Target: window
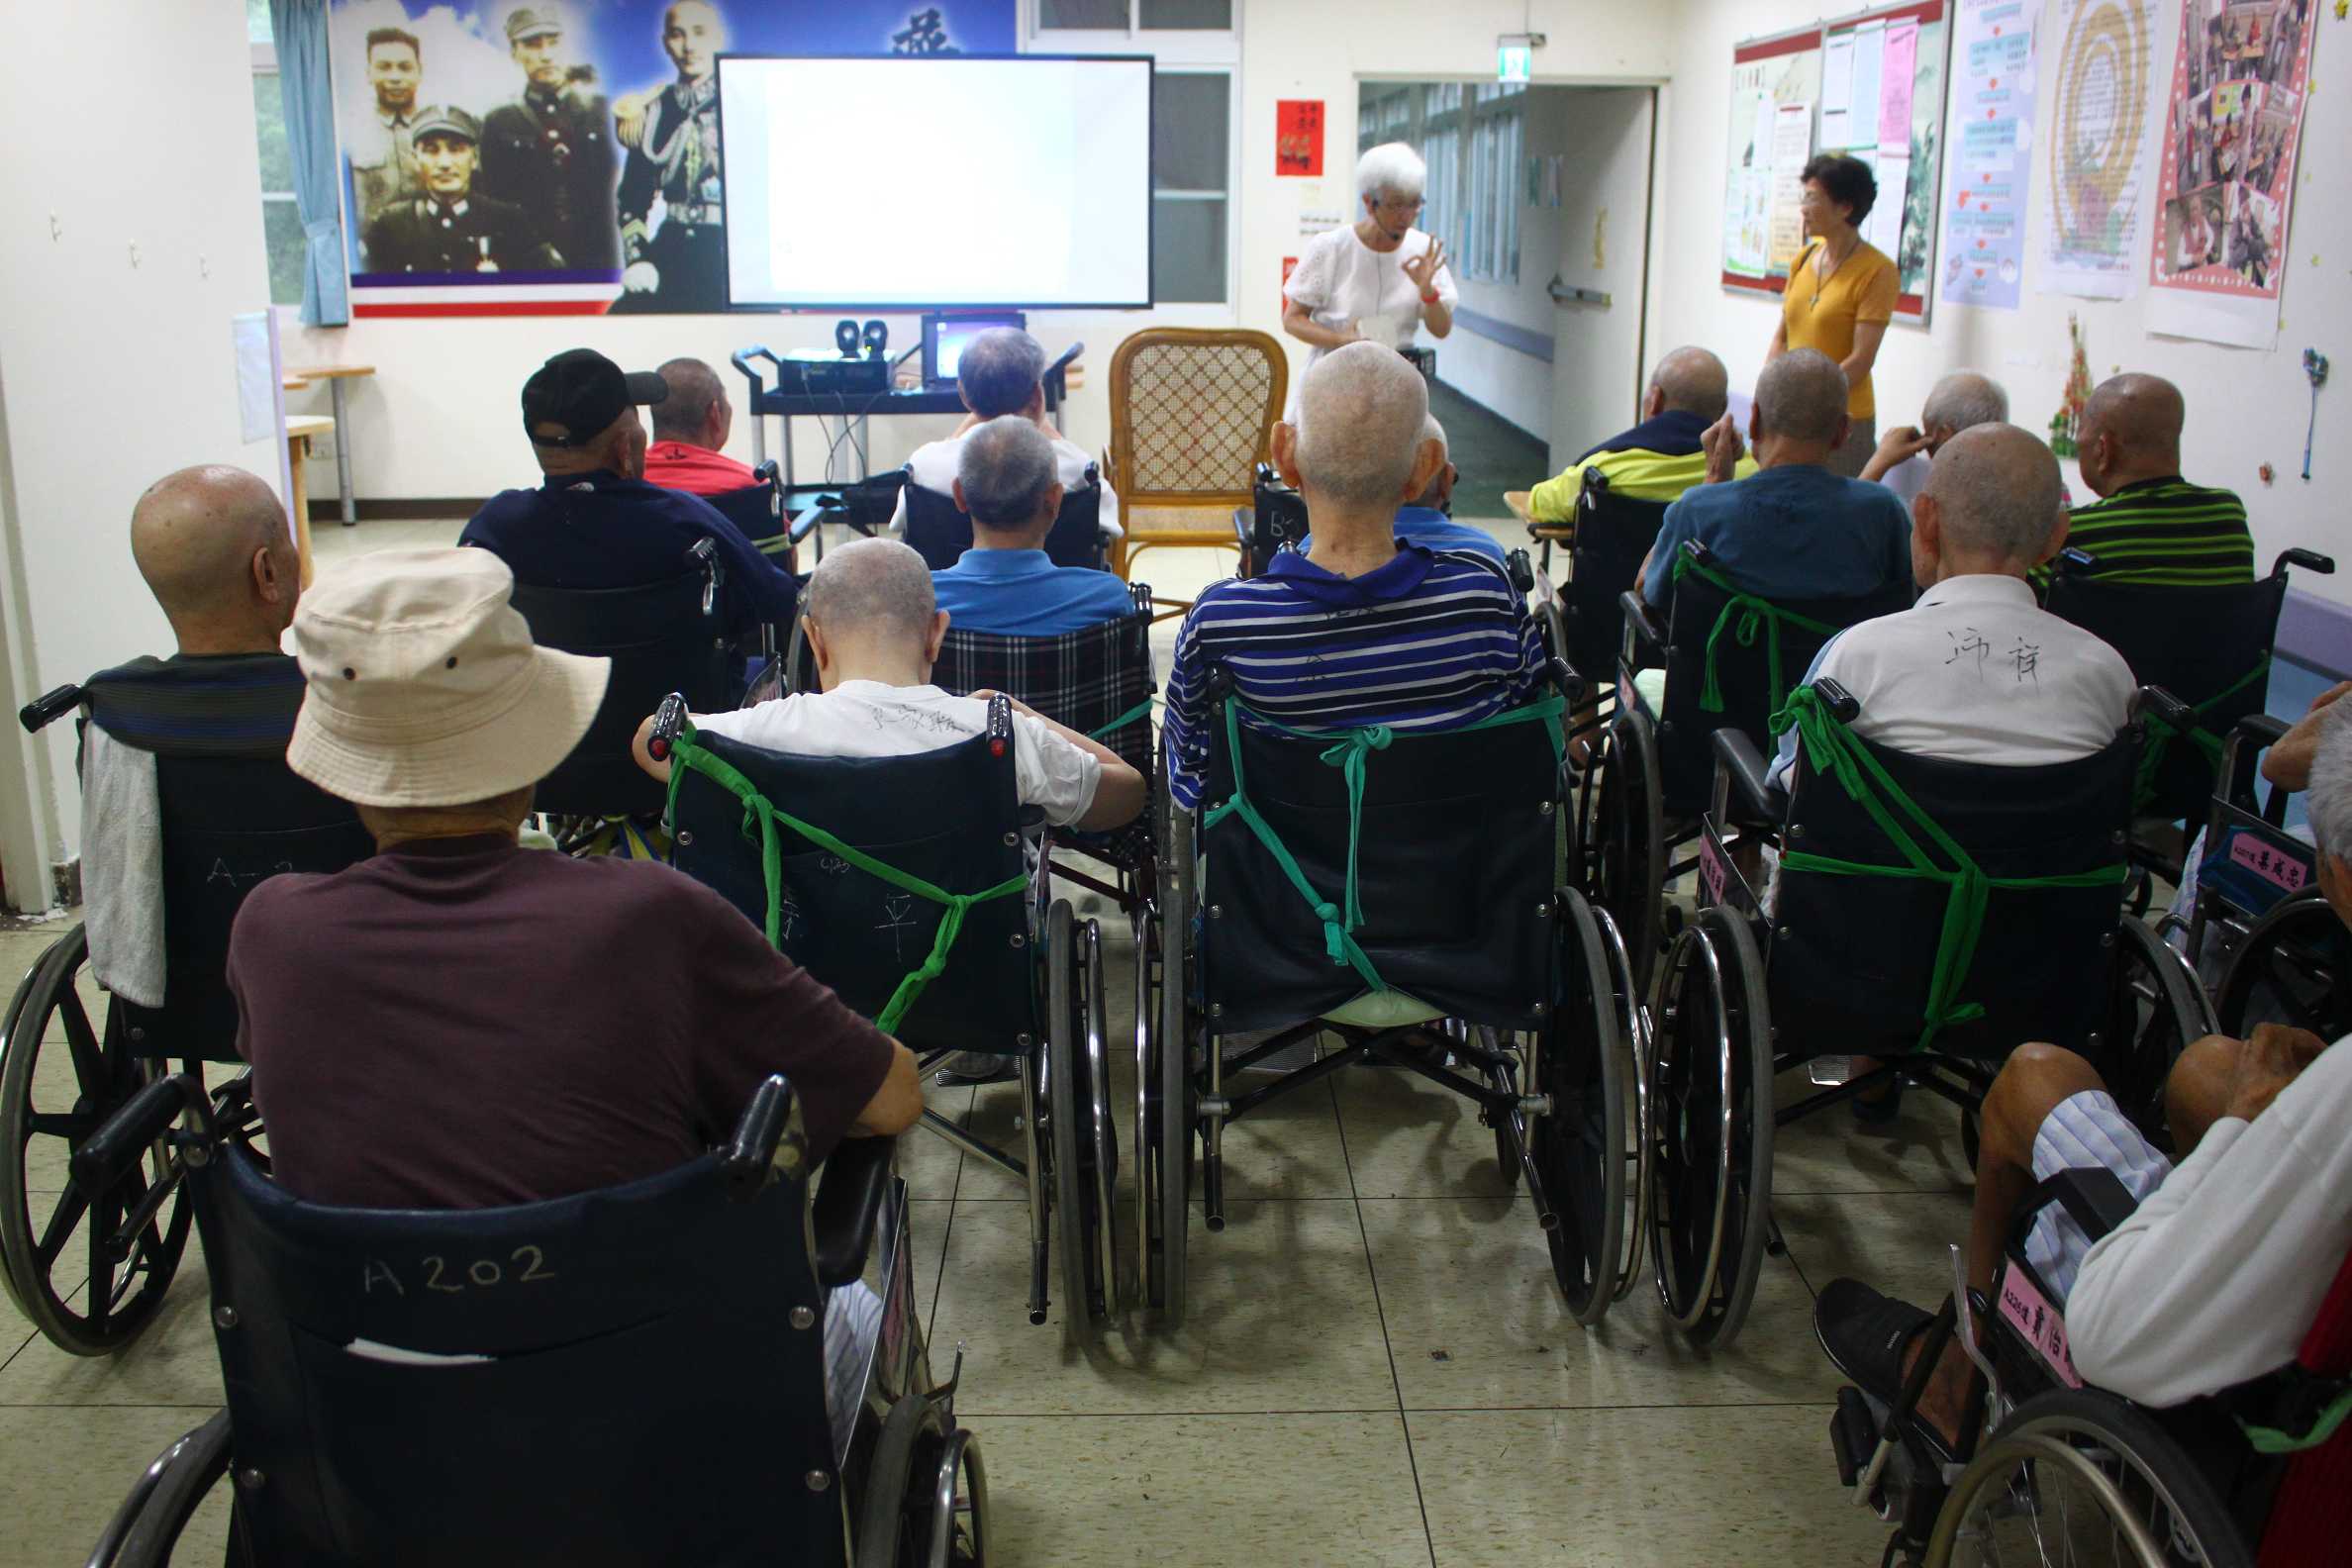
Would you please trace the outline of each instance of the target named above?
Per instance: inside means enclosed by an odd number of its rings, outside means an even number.
[[[246,0],[248,38],[251,49],[253,106],[259,156],[261,213],[267,255],[272,304],[300,306],[307,259],[307,244],[295,194],[289,138],[283,112],[268,0]]]
[[[1151,53],[1156,61],[1152,139],[1153,288],[1158,304],[1226,306],[1231,297],[1232,204],[1238,104],[1233,82],[1239,59],[1235,0],[1035,0],[1029,48],[1050,53]]]
[[[1517,282],[1519,275],[1519,234],[1523,162],[1523,83],[1478,85],[1470,112],[1469,186],[1462,249],[1465,279]]]

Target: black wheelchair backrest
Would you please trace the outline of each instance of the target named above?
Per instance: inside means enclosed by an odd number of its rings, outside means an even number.
[[[920,552],[934,571],[954,565],[973,541],[971,517],[956,508],[952,496],[909,481],[906,486],[906,542]],[[1057,565],[1099,568],[1104,564],[1100,535],[1101,485],[1096,468],[1089,464],[1085,484],[1066,490],[1055,522],[1042,547]]]
[[[1767,753],[1774,744],[1767,733],[1773,711],[1789,690],[1802,682],[1814,656],[1835,631],[1911,607],[1913,587],[1904,582],[1861,597],[1771,601],[1784,614],[1779,623],[1780,692],[1772,689],[1769,628],[1760,623],[1746,636],[1739,624],[1745,615],[1723,590],[1694,572],[1677,581],[1671,611],[1671,630],[1665,661],[1666,695],[1657,735],[1666,809],[1670,816],[1692,816],[1704,807],[1713,776],[1712,735],[1718,729],[1737,726]],[[1718,712],[1704,707],[1711,639],[1721,705]],[[1794,617],[1833,629],[1830,633],[1810,630]],[[1714,632],[1727,611],[1732,620],[1717,637]]]
[[[705,734],[695,741],[740,774],[776,806],[885,864],[948,893],[975,895],[1024,871],[1013,749],[984,735],[889,759],[787,756]],[[875,877],[780,824],[781,885],[776,928],[778,945],[865,1017],[876,1017],[931,949],[945,907]],[[1012,1052],[1034,1027],[1026,899],[1006,896],[971,906],[941,975],[925,990],[898,1029],[910,1047]],[[719,891],[764,931],[769,916],[760,823],[735,795],[691,768],[677,788],[672,819],[675,866]]]
[[[1363,923],[1353,936],[1387,985],[1452,1016],[1508,1028],[1532,1028],[1549,996],[1557,860],[1555,806],[1561,766],[1543,723],[1445,734],[1403,734],[1363,756],[1364,789],[1357,833],[1357,888]],[[1272,1027],[1327,1013],[1368,989],[1355,969],[1329,956],[1325,927],[1240,814],[1214,811],[1234,794],[1234,762],[1221,711],[1211,719],[1212,754],[1204,805],[1211,820],[1203,838],[1203,985],[1227,1030]],[[1236,728],[1245,793],[1321,899],[1344,914],[1352,818],[1341,764],[1324,760],[1333,740],[1294,736],[1243,723]]]
[[[1252,494],[1252,528],[1250,543],[1250,575],[1263,575],[1275,553],[1286,546],[1298,544],[1309,534],[1309,519],[1303,494],[1284,483],[1270,464],[1258,463],[1254,471]]]
[[[1775,1018],[1786,1016],[1823,1050],[1892,1054],[1919,1038],[1949,897],[1948,885],[1932,880],[1803,869],[1783,859],[1771,950],[1770,981]],[[2008,767],[1918,757],[1852,737],[1903,792],[1992,879],[2043,878],[2121,869],[2141,735],[2136,725],[2093,756],[2047,766]],[[2079,1048],[2106,1016],[2123,889],[2120,876],[2091,886],[1989,888],[1981,933],[1957,1002],[1982,1004],[1983,1019],[1939,1030],[1934,1049],[1998,1060],[2022,1039],[2046,1040]],[[1809,758],[1799,765],[1782,842],[1786,851],[1871,866],[1905,866],[1903,852],[1834,776],[1814,771]],[[1954,864],[1897,805],[1889,813],[1944,871]]]
[[[663,802],[661,786],[638,769],[629,751],[637,725],[673,690],[685,692],[695,712],[732,708],[741,682],[732,663],[711,575],[696,569],[659,584],[605,590],[556,589],[517,583],[512,602],[531,626],[535,641],[570,652],[610,657],[612,664],[605,695],[594,722],[570,755],[538,786],[536,809],[562,815],[615,816],[658,812]]]
[[[824,1295],[812,1270],[804,1171],[780,1169],[744,1197],[716,1155],[631,1185],[545,1203],[473,1212],[338,1210],[299,1202],[234,1149],[190,1169],[232,1424],[239,1514],[258,1562],[293,1564],[560,1562],[572,1564],[844,1562],[844,1490],[825,1422]]]
[[[738,529],[746,539],[756,540],[770,539],[783,532],[787,521],[779,511],[779,493],[772,484],[761,483],[708,495],[703,498]]]
[[[1566,656],[1577,671],[1592,680],[1607,679],[1614,666],[1624,635],[1620,593],[1634,587],[1639,565],[1655,543],[1669,502],[1625,498],[1613,492],[1606,474],[1588,466],[1580,491],[1570,579],[1559,587],[1567,635]]]

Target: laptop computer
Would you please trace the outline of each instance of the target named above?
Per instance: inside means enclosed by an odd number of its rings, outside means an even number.
[[[958,366],[963,348],[981,333],[1000,328],[1026,329],[1026,313],[1016,312],[926,314],[922,321],[922,345],[924,384],[928,390],[952,390],[956,387]]]

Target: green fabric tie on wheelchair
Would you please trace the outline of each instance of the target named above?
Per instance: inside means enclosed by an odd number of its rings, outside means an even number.
[[[1706,647],[1704,683],[1699,704],[1704,712],[1720,713],[1724,707],[1718,675],[1718,657],[1721,640],[1727,629],[1741,647],[1753,647],[1760,631],[1765,637],[1770,703],[1777,710],[1787,695],[1781,651],[1780,629],[1783,620],[1821,637],[1833,636],[1839,629],[1781,608],[1764,599],[1741,590],[1727,578],[1686,554],[1676,555],[1671,578],[1678,585],[1686,576],[1697,576],[1725,595],[1727,600],[1710,632]]]
[[[1914,1049],[1927,1050],[1941,1029],[1982,1018],[1984,1006],[1956,1000],[1973,964],[1992,890],[2052,889],[2120,885],[2128,878],[2129,866],[2123,861],[2086,871],[2034,877],[1991,877],[1900,788],[1809,684],[1795,689],[1770,724],[1776,735],[1796,727],[1809,764],[1817,773],[1834,778],[1904,855],[1906,865],[1888,865],[1851,861],[1786,849],[1780,858],[1783,871],[1930,880],[1949,889],[1924,1011],[1923,1029]],[[1949,869],[1939,865],[1897,818],[1890,805],[1911,821],[1946,859]]]
[[[1239,721],[1245,705],[1233,699],[1225,703],[1226,742],[1234,777],[1232,796],[1204,815],[1203,829],[1212,828],[1227,816],[1237,815],[1273,858],[1323,927],[1327,957],[1354,970],[1375,996],[1407,998],[1417,1007],[1426,1006],[1390,987],[1353,936],[1363,922],[1358,885],[1361,813],[1368,753],[1389,748],[1395,741],[1456,735],[1528,723],[1544,723],[1557,759],[1566,755],[1560,721],[1566,702],[1555,694],[1451,730],[1399,733],[1386,725],[1331,731],[1296,729],[1250,709],[1249,716],[1259,727],[1298,738],[1329,742],[1320,760],[1340,769],[1347,788],[1349,823],[1347,865],[1341,904],[1333,904],[1315,889],[1277,833],[1247,797],[1239,741]],[[1357,998],[1346,1009],[1357,1009],[1367,999]]]
[[[2160,714],[2151,710],[2141,714],[2148,737],[2135,782],[2135,806],[2145,807],[2155,795],[2158,775],[2173,741],[2185,738],[2205,756],[2208,766],[2218,771],[2224,751],[2222,738],[2199,723],[2183,730],[2166,721]],[[2238,696],[2259,681],[2266,680],[2271,668],[2271,655],[2266,652],[2247,675],[2189,711],[2201,720],[2212,709]]]
[[[1152,699],[1148,696],[1134,706],[1096,729],[1086,733],[1086,738],[1100,740],[1137,721],[1148,717],[1152,710]]]
[[[755,824],[759,833],[766,898],[764,932],[771,945],[779,948],[783,887],[781,839],[778,825],[885,883],[944,907],[931,950],[919,966],[904,977],[874,1023],[884,1033],[892,1033],[931,982],[942,973],[967,912],[974,905],[1022,893],[1029,883],[1026,872],[975,894],[954,894],[877,859],[821,829],[779,809],[736,768],[695,743],[695,732],[690,726],[682,730],[673,745],[667,819],[675,822],[678,791],[688,771],[699,772],[737,798],[745,808],[741,831],[749,838]]]

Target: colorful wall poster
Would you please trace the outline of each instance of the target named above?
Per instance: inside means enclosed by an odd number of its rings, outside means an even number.
[[[1957,0],[1953,70],[1956,78],[1948,197],[1944,204],[1939,296],[1943,302],[2006,310],[2017,310],[2021,291],[2026,202],[2032,167],[2033,115],[2036,98],[2035,20],[2041,7],[2026,0]]]
[[[1897,318],[1923,322],[1929,311],[1943,150],[1946,74],[1951,34],[1946,0],[1923,0],[1826,24],[1823,39],[1824,61],[1841,56],[1834,78],[1825,62],[1819,128],[1820,148],[1847,152],[1871,166],[1878,185],[1877,198],[1862,227],[1862,238],[1896,262],[1901,281]]]
[[[768,6],[749,0],[600,0],[567,6],[523,0],[333,0],[329,38],[344,177],[353,314],[358,317],[719,312],[728,308],[715,64],[719,53],[934,54],[1011,52],[1017,48],[1017,0],[831,0],[824,6]]]
[[[2150,248],[2148,331],[2267,349],[2276,344],[2288,224],[2303,111],[2308,96],[2312,0],[2186,0],[2160,162],[2159,214]]]
[[[1817,28],[1737,45],[1732,68],[1724,197],[1721,277],[1725,287],[1777,292],[1782,288],[1802,239],[1797,204],[1802,189],[1798,177],[1813,149],[1815,107],[1821,88],[1822,58]]]
[[[2146,187],[2147,126],[2154,88],[2152,47],[2155,0],[2055,0],[2056,84],[2051,124],[2046,133],[2046,177],[2036,197],[2045,210],[2037,290],[2092,298],[2124,299],[2135,286],[2138,230]]]
[[[1276,175],[1320,177],[1323,171],[1324,102],[1321,100],[1277,100]]]

